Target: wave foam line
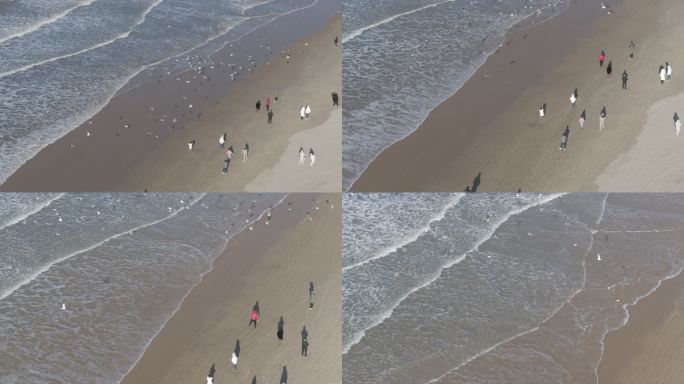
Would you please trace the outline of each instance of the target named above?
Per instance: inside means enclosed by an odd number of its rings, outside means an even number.
[[[158,5],[165,0],[157,0],[148,7],[141,15],[137,22],[133,24],[127,32],[118,35],[111,39],[80,50],[72,53],[54,57],[11,70],[6,72],[0,73],[0,78],[4,77],[28,70],[32,68],[63,59],[79,55],[108,45],[118,40],[129,37],[135,28],[142,24],[146,20],[146,16]]]
[[[173,211],[171,214],[162,218],[133,228],[116,234],[90,246],[63,256],[45,265],[26,277],[19,283],[1,293],[0,294],[0,301],[13,293],[18,289],[36,279],[37,277],[46,272],[54,265],[72,258],[78,255],[92,250],[110,241],[125,235],[131,234],[136,231],[152,226],[176,216],[180,212],[191,207],[207,194],[201,194],[200,196],[185,206]]]
[[[424,226],[418,229],[412,234],[402,239],[396,243],[385,247],[380,250],[373,256],[367,259],[343,267],[343,271],[356,268],[378,259],[383,258],[404,247],[409,244],[414,242],[420,238],[421,236],[429,231],[433,223],[443,220],[448,210],[452,208],[462,199],[465,194],[461,193],[447,203],[447,205]]]
[[[366,328],[358,332],[347,345],[343,346],[343,354],[347,353],[353,345],[358,344],[365,336],[368,330],[377,326],[392,315],[395,309],[412,294],[434,283],[441,275],[443,271],[461,262],[469,254],[478,250],[481,245],[492,237],[498,228],[512,217],[534,207],[545,204],[558,198],[565,194],[554,194],[547,195],[543,198],[533,203],[528,204],[517,209],[511,211],[504,217],[495,223],[485,235],[475,243],[471,249],[463,253],[452,261],[445,264],[430,278],[423,283],[411,289],[403,296],[391,304],[391,308],[378,316],[373,323]]]
[[[379,26],[390,22],[398,18],[405,16],[427,9],[436,7],[442,4],[450,2],[454,2],[456,0],[445,0],[440,2],[428,5],[408,11],[401,13],[397,14],[364,27],[355,30],[351,32],[346,36],[343,37],[342,43],[344,44],[350,40],[354,39],[366,31],[375,28]]]
[[[587,258],[593,247],[593,237],[592,235],[587,249],[582,260],[582,268],[583,272],[582,281],[577,290],[573,294],[554,310],[551,313],[551,314],[541,321],[539,325],[527,330],[514,335],[487,348],[474,355],[455,367],[450,369],[436,378],[430,380],[425,384],[432,384],[436,383],[448,375],[456,371],[475,360],[481,356],[486,354],[505,344],[510,342],[518,338],[537,331],[547,322],[551,319],[567,305],[573,305],[572,302],[577,295],[585,288],[587,280],[587,271],[586,264]]]
[[[63,197],[66,194],[62,193],[55,196],[55,197],[35,206],[33,209],[15,218],[0,226],[0,231],[6,228],[17,224],[23,221],[29,217],[37,213],[51,205],[51,203]]]
[[[98,0],[88,0],[53,16],[43,20],[24,30],[19,32],[14,33],[0,39],[0,43],[29,34],[41,28],[46,25],[50,24],[64,17],[73,11],[81,7],[87,6]]]

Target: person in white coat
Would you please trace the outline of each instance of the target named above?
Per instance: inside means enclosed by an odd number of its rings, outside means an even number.
[[[238,360],[238,358],[235,352],[233,352],[232,355],[231,360],[232,366],[232,370],[235,371],[237,370]]]
[[[225,134],[222,134],[219,139],[219,146],[220,148],[224,148],[225,142]]]
[[[313,166],[315,162],[315,154],[313,149],[311,147],[309,151],[310,162],[310,166]]]
[[[309,105],[306,105],[305,110],[305,115],[307,119],[309,118],[311,113],[311,109]]]
[[[669,62],[667,62],[665,67],[666,71],[666,80],[670,81],[672,74],[672,68],[669,64]]]
[[[304,119],[306,115],[306,110],[305,106],[301,106],[300,109],[300,119],[303,120],[304,120]]]
[[[305,156],[305,152],[303,148],[304,147],[300,147],[299,152],[299,165],[303,165],[304,164]]]
[[[660,67],[659,74],[660,80],[662,85],[665,82],[666,78],[666,71],[665,67],[661,65]]]

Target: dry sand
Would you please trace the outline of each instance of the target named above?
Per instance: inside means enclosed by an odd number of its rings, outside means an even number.
[[[326,122],[314,128],[300,132],[291,137],[287,148],[277,164],[269,170],[261,174],[244,188],[247,192],[272,191],[279,188],[284,192],[307,191],[326,191],[341,190],[341,178],[339,178],[341,170],[341,130],[342,116],[341,109],[337,109],[331,115]],[[298,153],[300,147],[308,148],[307,144],[315,148],[316,161],[313,167],[308,158],[304,165],[299,165],[299,158]],[[295,175],[284,186],[280,175]]]
[[[308,148],[340,135],[341,126],[325,125],[332,111],[331,92],[341,90],[341,53],[332,41],[340,32],[339,2],[317,2],[314,7],[284,17],[252,33],[211,57],[218,65],[206,71],[206,78],[194,71],[152,82],[120,93],[101,111],[84,124],[45,148],[13,174],[0,188],[5,191],[178,191],[240,191],[261,174],[273,168],[283,156],[292,135],[324,125],[327,129],[314,130],[304,145]],[[340,191],[341,171],[336,172],[299,172],[271,177],[264,192],[289,191],[290,180],[297,178],[306,179],[300,184],[320,186],[315,192]],[[228,145],[234,145],[235,155],[227,177],[221,175],[225,150],[218,150],[218,138],[224,132],[228,134]],[[341,151],[341,140],[322,148],[318,166],[329,170]],[[255,114],[255,101],[278,95],[280,101],[272,104],[275,112],[272,125],[267,125],[265,107]],[[310,103],[313,114],[309,120],[299,121],[299,106]],[[250,146],[250,160],[242,164],[241,149],[246,141]],[[235,63],[240,74],[236,82],[231,81],[229,63]],[[187,141],[196,140],[196,151],[187,152]],[[248,73],[250,56],[258,65]],[[292,57],[288,64],[286,53]]]
[[[284,202],[274,208],[271,224],[266,226],[264,219],[254,225],[253,230],[245,230],[231,239],[225,252],[216,259],[214,267],[188,295],[178,310],[152,342],[138,363],[124,379],[122,384],[177,383],[205,383],[210,365],[216,364],[215,383],[250,383],[256,374],[257,383],[279,383],[283,366],[287,366],[289,383],[341,383],[341,204],[339,195],[294,194],[287,197]],[[308,358],[300,355],[301,340],[300,332],[304,324],[308,328],[310,344]],[[251,307],[259,299],[261,318],[256,329],[248,327]],[[237,339],[241,340],[238,371],[232,373],[229,361]],[[284,343],[277,346],[276,329],[279,316],[285,317]],[[309,281],[314,281],[316,296],[314,309],[307,310]]]
[[[607,335],[605,339],[605,349],[603,359],[599,367],[599,384],[637,384],[649,383],[670,384],[681,383],[684,376],[684,365],[680,364],[684,357],[684,350],[681,346],[684,342],[684,274],[663,283],[656,292],[629,308],[630,319],[626,326]]]
[[[684,92],[684,76],[679,72],[684,65],[684,52],[680,48],[684,24],[684,3],[677,0],[654,1],[626,0],[614,7],[611,15],[602,10],[598,1],[578,0],[557,17],[535,26],[514,28],[506,36],[502,45],[457,93],[435,109],[416,132],[382,152],[351,188],[356,191],[462,191],[482,172],[480,191],[607,191],[684,190],[681,172],[675,171],[676,164],[684,164],[684,135],[675,136],[671,118],[675,111],[684,111],[684,106],[674,100],[659,102]],[[658,78],[658,67],[668,61],[673,65],[673,79],[662,86]],[[613,62],[613,77],[607,80],[605,69],[598,66],[598,55],[602,49]],[[652,173],[654,159],[665,159],[668,177],[660,178]],[[598,132],[599,111],[605,104],[608,113],[605,131]],[[570,129],[567,151],[559,151],[560,138],[567,125]],[[626,68],[629,74],[629,91],[621,90],[621,73]],[[580,91],[576,109],[571,108],[569,96],[576,87]],[[585,108],[588,117],[584,129],[579,129],[578,118]],[[541,121],[537,111],[544,102],[548,105],[547,116]],[[634,60],[629,60],[629,43],[633,40],[636,45]],[[659,115],[646,123],[649,110]]]

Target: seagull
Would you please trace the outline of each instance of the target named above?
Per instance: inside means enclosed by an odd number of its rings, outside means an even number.
[[[597,253],[597,261],[602,261],[600,254]]]

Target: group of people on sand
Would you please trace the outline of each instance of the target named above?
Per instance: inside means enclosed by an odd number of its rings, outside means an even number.
[[[662,85],[671,79],[672,73],[672,68],[668,61],[664,65],[660,65],[659,72],[659,77]],[[568,124],[563,131],[561,137],[559,149],[566,150],[570,129]],[[605,128],[605,123],[607,115],[607,109],[604,105],[599,112],[599,132]],[[569,98],[572,110],[575,109],[579,97],[579,93],[577,87],[571,93]],[[676,135],[680,134],[682,122],[676,112],[673,117]],[[622,72],[622,89],[627,91],[627,84],[629,79],[629,75],[626,69]],[[543,103],[539,109],[539,116],[542,120],[547,114],[547,104]],[[612,78],[613,64],[609,59],[606,66],[606,73],[608,78]],[[586,121],[586,110],[582,110],[579,119],[579,127],[583,128]],[[606,58],[606,53],[602,50],[598,57],[599,66],[603,68]],[[632,50],[629,55],[629,60],[635,59],[633,50],[636,46],[632,40],[629,45],[629,49]]]
[[[259,301],[257,300],[250,313],[250,318],[248,326],[257,329],[257,325],[261,320],[261,315]],[[301,356],[308,357],[309,339],[309,334],[305,324],[300,331],[301,341]],[[231,353],[230,364],[232,373],[238,371],[238,366],[240,351],[240,340],[237,339],[233,352]],[[276,326],[276,339],[277,345],[281,345],[284,341],[284,328],[285,324],[284,317],[280,316]],[[309,282],[309,297],[308,310],[313,309],[315,297],[314,282]],[[214,362],[210,368],[206,379],[207,384],[215,384],[216,372],[216,367]],[[281,375],[280,384],[287,384],[288,376],[286,365],[284,365]],[[253,376],[252,383],[256,383],[256,375]]]
[[[267,124],[272,124],[274,113],[272,106],[270,97],[268,96],[263,99],[263,105],[261,100],[257,100],[255,106],[256,106],[256,110],[257,114],[261,109],[261,106],[264,105],[266,110],[267,120]],[[275,102],[279,101],[278,100],[278,96],[275,96],[274,101]]]
[[[310,105],[306,104],[308,105],[304,105],[300,106],[300,111],[299,109],[300,115],[300,119],[303,120],[308,119],[310,116],[312,111]]]
[[[305,161],[306,157],[306,153],[303,147],[300,147],[298,154],[299,154],[299,165],[303,165]],[[308,153],[310,161],[310,166],[313,166],[316,160],[315,155],[313,148],[310,148]]]
[[[230,163],[232,160],[234,152],[233,146],[232,145],[227,148],[223,162],[222,174],[227,176]],[[249,144],[245,143],[242,149],[243,162],[248,161],[249,151]],[[219,149],[223,149],[225,147],[227,140],[227,133],[223,133],[219,138]]]
[[[665,65],[660,65],[659,70],[659,75],[661,84],[664,84],[665,82],[670,80],[672,75],[672,68],[669,63],[670,62],[666,62]]]

